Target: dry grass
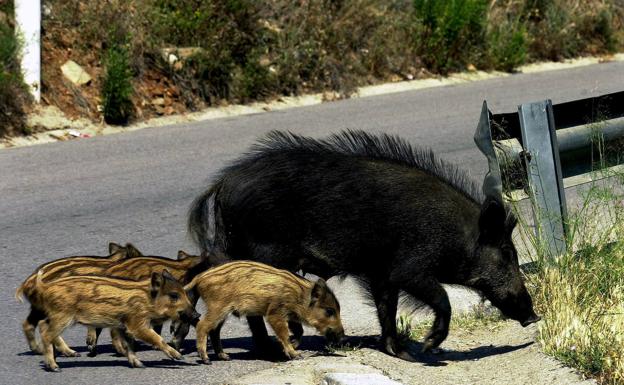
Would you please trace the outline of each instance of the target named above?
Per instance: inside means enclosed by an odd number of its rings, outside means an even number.
[[[545,352],[553,356],[587,376],[594,377],[602,384],[620,384],[624,382],[624,197],[622,175],[612,175],[607,182],[598,182],[586,188],[581,206],[569,218],[569,251],[563,256],[552,256],[539,244],[530,227],[525,224],[522,228],[525,232],[524,238],[535,252],[534,259],[537,269],[527,277],[538,312],[544,319],[539,325],[539,340]]]

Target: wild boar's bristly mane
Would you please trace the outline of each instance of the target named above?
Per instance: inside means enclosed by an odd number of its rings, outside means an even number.
[[[271,131],[252,147],[251,151],[242,161],[276,151],[292,150],[297,151],[306,151],[319,154],[328,153],[334,153],[357,157],[369,158],[417,168],[439,178],[439,179],[448,184],[476,203],[481,204],[484,199],[480,186],[471,179],[467,172],[448,162],[439,159],[431,149],[415,147],[405,140],[397,136],[386,134],[373,134],[358,130],[346,130],[322,139],[316,139],[282,131]]]

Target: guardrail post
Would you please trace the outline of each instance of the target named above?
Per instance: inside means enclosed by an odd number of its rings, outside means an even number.
[[[567,212],[557,139],[555,129],[552,104],[550,100],[538,102],[523,104],[518,107],[518,113],[520,120],[520,127],[525,150],[524,155],[529,183],[530,196],[534,205],[533,211],[534,215],[537,237],[548,250],[551,256],[562,255],[566,249],[566,228]]]
[[[16,25],[16,32],[22,44],[21,67],[25,83],[27,84],[34,99],[38,104],[40,102],[41,82],[41,51],[40,42],[41,20],[41,0],[15,0],[14,6]]]

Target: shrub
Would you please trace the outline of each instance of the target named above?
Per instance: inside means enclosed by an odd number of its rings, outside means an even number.
[[[492,25],[487,37],[489,66],[501,70],[511,72],[517,67],[525,63],[527,59],[528,47],[529,43],[525,26],[519,20],[515,20],[496,25]]]
[[[418,35],[418,51],[425,65],[434,71],[445,73],[452,70],[460,69],[469,63],[480,60],[479,56],[485,46],[485,38],[488,4],[488,0],[413,0],[414,10],[419,30]]]
[[[133,93],[132,78],[132,73],[129,67],[128,53],[125,47],[121,45],[116,45],[108,49],[105,61],[105,73],[103,78],[101,91],[103,102],[103,112],[105,121],[110,124],[127,124],[129,120],[133,115],[134,109],[131,99]]]

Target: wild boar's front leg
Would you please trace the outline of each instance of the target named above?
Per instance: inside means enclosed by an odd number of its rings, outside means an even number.
[[[269,307],[267,316],[267,320],[274,331],[277,338],[282,346],[285,355],[290,359],[296,359],[301,357],[300,353],[296,351],[290,342],[290,336],[287,319],[287,314],[285,314],[284,309],[278,308],[273,308]]]
[[[127,326],[127,331],[131,336],[135,338],[143,341],[159,349],[164,352],[167,356],[174,360],[178,360],[182,359],[182,355],[176,350],[167,344],[160,335],[143,323],[138,324],[129,323]],[[128,344],[129,349],[131,344]]]
[[[381,343],[381,350],[389,354],[408,360],[414,360],[397,342],[396,317],[398,302],[398,289],[385,282],[378,282],[370,285],[373,298],[377,309],[380,325],[382,330]]]
[[[439,346],[448,335],[451,316],[451,308],[448,296],[441,284],[436,279],[428,279],[412,283],[404,288],[407,293],[431,307],[435,314],[435,319],[431,329],[425,339],[422,351],[426,352]]]

